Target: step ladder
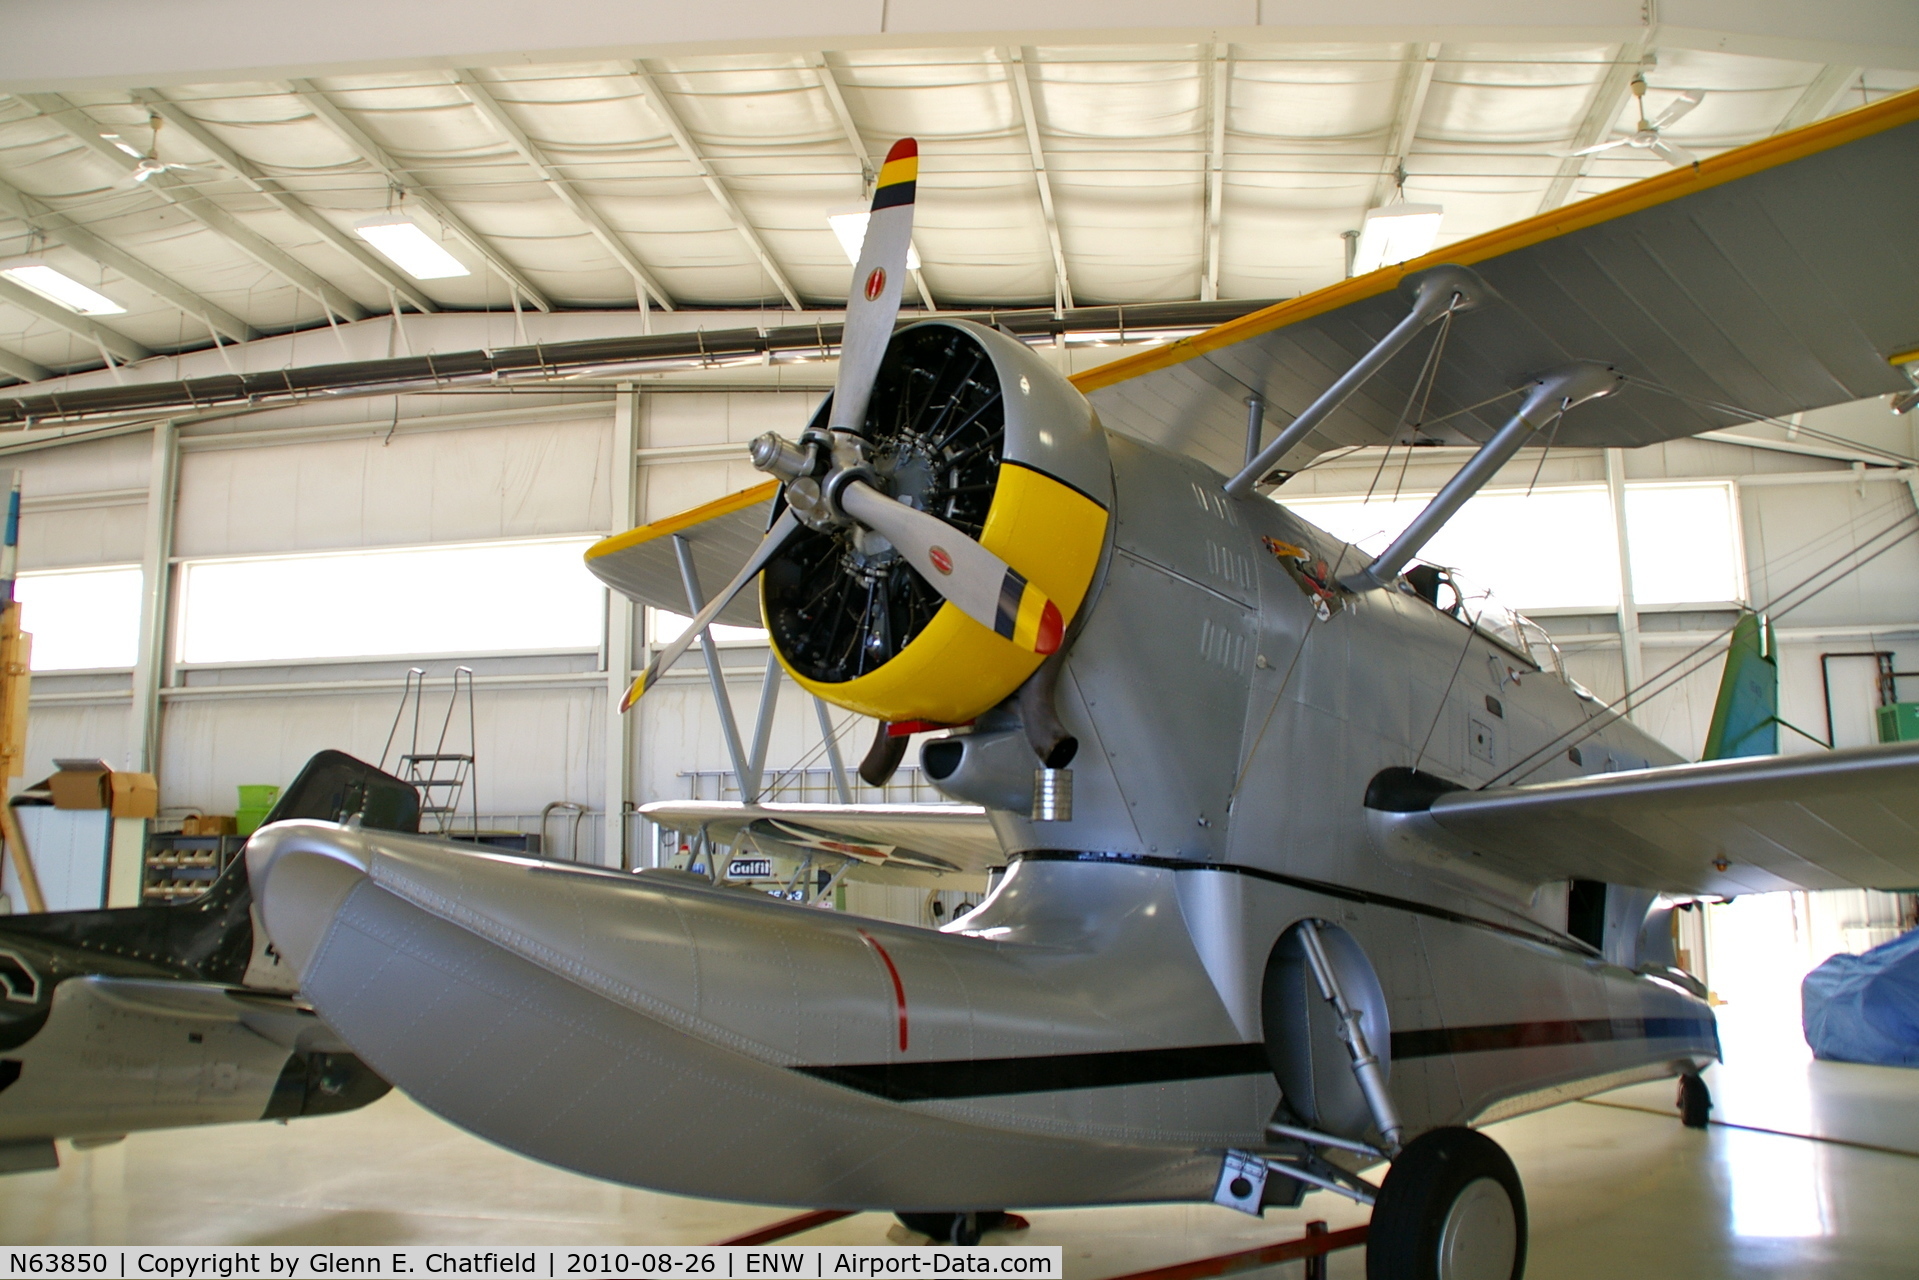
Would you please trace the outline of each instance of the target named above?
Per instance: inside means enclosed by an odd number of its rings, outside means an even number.
[[[421,717],[427,681],[425,670],[415,667],[408,671],[401,700],[378,766],[385,771],[400,725],[411,707],[412,721],[409,748],[397,757],[398,775],[419,791],[422,826],[443,835],[451,833],[463,799],[468,800],[472,830],[478,831],[477,787],[475,783],[473,670],[462,665],[453,672],[451,694],[438,736],[431,750],[421,750]],[[466,752],[448,750],[448,736],[463,697],[465,702],[467,726]]]

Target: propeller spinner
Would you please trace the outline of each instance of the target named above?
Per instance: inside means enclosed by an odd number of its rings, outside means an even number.
[[[918,160],[915,140],[905,138],[892,147],[880,172],[848,303],[837,382],[832,398],[796,443],[769,432],[750,447],[755,466],[783,482],[776,517],[753,556],[631,686],[620,709],[630,709],[746,585],[766,573],[763,599],[774,641],[791,672],[802,681],[841,686],[877,671],[923,632],[946,604],[1027,655],[1027,667],[1059,648],[1068,616],[1048,593],[983,543],[1005,453],[1006,399],[995,360],[969,326],[930,323],[894,335],[911,233]],[[1021,397],[1030,399],[1034,377],[1051,373],[1037,368],[1017,381]],[[1076,606],[1087,583],[1079,581],[1069,607]],[[1094,503],[1103,536],[1104,504]]]

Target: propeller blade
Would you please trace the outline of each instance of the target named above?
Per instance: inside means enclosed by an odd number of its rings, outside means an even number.
[[[658,653],[646,670],[630,687],[619,708],[622,713],[631,708],[679,658],[700,634],[763,567],[799,527],[799,520],[788,507],[774,523],[746,563],[731,582],[710,600],[677,638]]]
[[[1570,156],[1581,156],[1593,154],[1621,146],[1630,144],[1632,138],[1620,138],[1563,154]]]
[[[1656,131],[1669,126],[1683,117],[1699,105],[1703,98],[1703,92],[1689,89],[1650,122],[1650,127]]]
[[[842,338],[840,362],[829,424],[830,430],[857,432],[863,424],[877,373],[897,320],[912,228],[918,161],[917,141],[908,137],[893,144],[878,175],[862,250],[853,277]]]
[[[1023,648],[1044,655],[1059,649],[1064,621],[1057,607],[1042,591],[975,540],[938,518],[892,499],[858,480],[843,488],[839,500],[847,514],[885,537],[937,592],[967,616]]]
[[[1697,157],[1690,151],[1660,139],[1651,144],[1651,149],[1669,163],[1677,167],[1682,167],[1697,163]]]

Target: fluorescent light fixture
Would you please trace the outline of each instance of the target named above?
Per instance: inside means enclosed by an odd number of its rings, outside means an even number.
[[[112,315],[125,313],[126,309],[111,299],[42,262],[32,261],[17,261],[0,267],[0,274],[35,293],[81,315]]]
[[[1430,251],[1436,243],[1443,215],[1443,207],[1435,204],[1416,204],[1403,202],[1368,210],[1365,214],[1352,268],[1353,276],[1363,275],[1385,266],[1396,264],[1418,257]]]
[[[862,248],[870,215],[870,208],[858,206],[828,213],[828,222],[851,264],[857,265]],[[915,248],[908,242],[907,270],[920,270],[921,262]]]
[[[407,216],[388,215],[359,221],[354,229],[380,253],[414,278],[421,280],[469,276],[471,272]]]

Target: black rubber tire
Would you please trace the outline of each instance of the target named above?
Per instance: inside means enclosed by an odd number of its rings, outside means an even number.
[[[1684,1127],[1702,1130],[1708,1128],[1712,1103],[1709,1090],[1701,1076],[1695,1073],[1686,1073],[1679,1076],[1677,1104]]]
[[[1367,1244],[1367,1280],[1519,1280],[1524,1271],[1528,1221],[1519,1177],[1508,1155],[1491,1139],[1470,1129],[1451,1127],[1431,1130],[1407,1145],[1393,1162],[1374,1206]],[[1456,1210],[1485,1222],[1491,1213],[1494,1229],[1499,1229],[1501,1207],[1493,1197],[1502,1191],[1511,1216],[1511,1265],[1508,1273],[1498,1274],[1505,1246],[1501,1241],[1473,1241],[1448,1229]],[[1490,1258],[1481,1250],[1491,1244]],[[1479,1186],[1486,1179],[1496,1186]]]
[[[999,1228],[1007,1219],[1006,1211],[967,1212],[901,1212],[896,1214],[897,1219],[909,1229],[929,1237],[936,1243],[968,1246],[977,1245],[985,1232]]]

